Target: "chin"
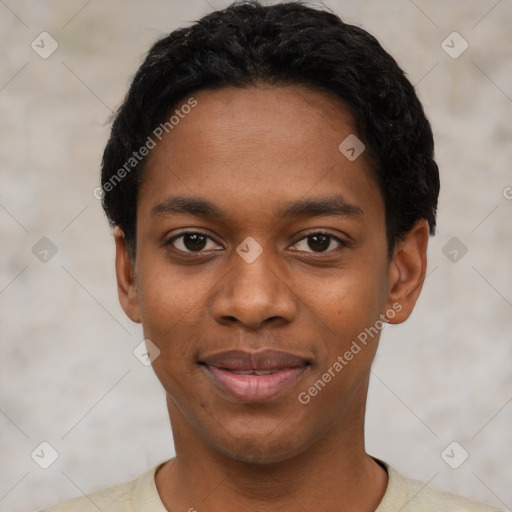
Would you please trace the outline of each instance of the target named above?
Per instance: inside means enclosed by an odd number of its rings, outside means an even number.
[[[222,439],[214,439],[210,437],[207,440],[212,448],[226,457],[243,463],[254,464],[273,464],[283,462],[292,458],[300,454],[306,447],[301,448],[302,444],[295,433],[281,432],[279,435],[271,436],[267,432],[257,433],[249,433],[245,432],[241,435],[231,435]]]

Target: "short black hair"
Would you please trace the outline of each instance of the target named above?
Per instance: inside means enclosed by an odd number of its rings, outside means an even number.
[[[138,151],[150,142],[157,126],[163,126],[174,108],[196,91],[230,86],[246,87],[263,83],[273,85],[300,85],[335,94],[348,108],[354,119],[357,136],[365,144],[374,176],[384,198],[389,257],[400,239],[422,218],[428,220],[430,235],[435,233],[437,204],[440,186],[438,167],[434,159],[434,143],[431,127],[412,85],[394,59],[384,50],[375,37],[361,28],[344,22],[334,13],[307,6],[297,0],[265,7],[255,0],[248,0],[209,14],[190,26],[176,30],[154,44],[136,73],[125,99],[115,114],[110,136],[103,155],[101,172],[102,204],[111,226],[119,226],[124,233],[131,257],[135,258],[137,197],[146,159]]]

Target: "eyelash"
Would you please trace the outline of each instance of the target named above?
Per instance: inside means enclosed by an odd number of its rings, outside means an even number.
[[[323,231],[315,231],[307,234],[297,241],[294,245],[310,237],[317,235],[322,235],[327,237],[336,241],[340,244],[337,248],[326,251],[319,252],[311,251],[305,251],[310,254],[315,254],[319,255],[332,253],[332,252],[337,250],[337,249],[349,247],[350,245],[349,243],[327,232]],[[165,246],[173,246],[173,243],[177,240],[184,237],[186,235],[200,235],[214,241],[210,236],[203,232],[199,231],[187,231],[173,237],[164,243]],[[193,254],[200,255],[203,251],[184,251],[180,249],[172,248],[182,253],[189,254]]]

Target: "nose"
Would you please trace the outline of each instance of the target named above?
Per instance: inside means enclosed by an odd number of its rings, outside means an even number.
[[[218,285],[211,306],[213,315],[216,321],[225,325],[239,322],[249,329],[258,329],[271,323],[278,324],[288,324],[294,320],[297,310],[297,304],[295,296],[291,288],[290,280],[284,267],[269,250],[264,250],[253,262],[248,262],[237,253],[233,253],[233,260],[231,268]]]

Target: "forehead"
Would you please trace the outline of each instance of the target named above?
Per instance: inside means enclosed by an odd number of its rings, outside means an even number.
[[[156,206],[171,196],[199,197],[210,200],[227,213],[250,209],[253,214],[267,209],[277,215],[284,211],[275,205],[286,204],[309,197],[342,196],[346,203],[357,205],[366,215],[366,209],[381,199],[364,151],[357,159],[351,160],[339,149],[343,141],[356,137],[353,119],[345,105],[334,95],[299,86],[258,86],[242,88],[229,87],[216,90],[200,91],[193,95],[198,105],[179,120],[150,153],[144,172],[139,201],[142,214],[153,215]]]

